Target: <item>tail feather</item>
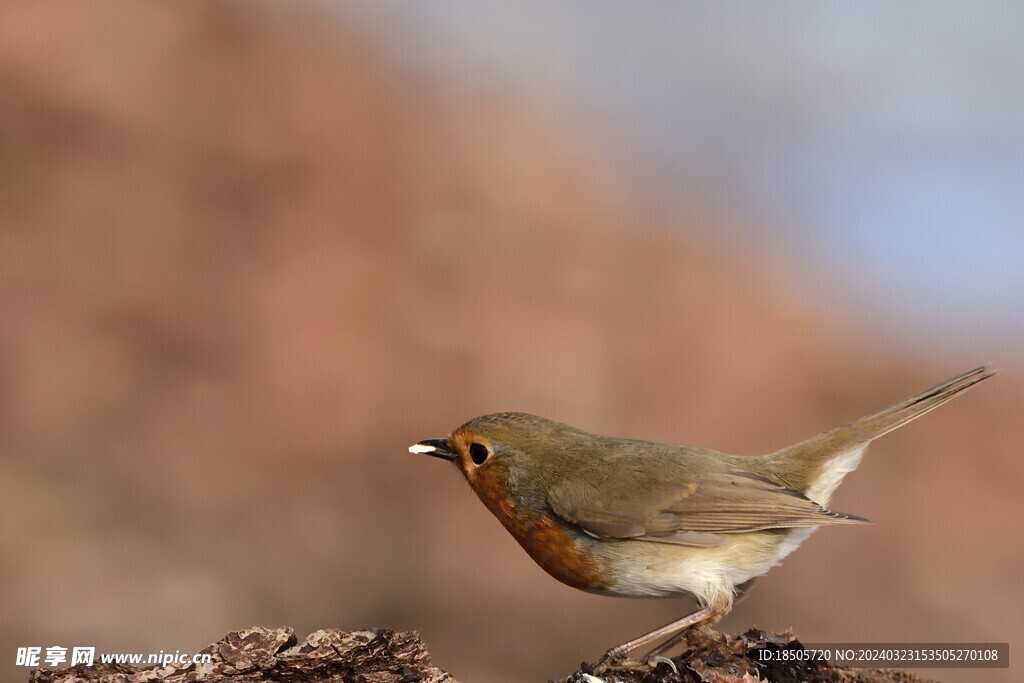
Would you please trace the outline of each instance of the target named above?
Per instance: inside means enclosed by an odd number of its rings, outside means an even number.
[[[826,433],[826,435],[839,435],[857,442],[868,442],[896,429],[945,403],[963,391],[992,376],[995,372],[990,365],[985,365],[948,379],[929,389],[844,426]]]
[[[865,448],[871,441],[900,427],[945,403],[960,393],[995,374],[995,370],[988,364],[948,379],[935,386],[865,417],[783,449],[767,457],[775,478],[803,493],[823,506],[844,475],[856,467]]]

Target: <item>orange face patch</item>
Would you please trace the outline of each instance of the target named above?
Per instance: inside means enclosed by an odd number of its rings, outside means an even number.
[[[576,541],[563,527],[560,521],[541,511],[531,515],[517,509],[504,483],[499,478],[497,468],[487,464],[477,467],[465,464],[465,434],[452,434],[452,440],[460,452],[460,465],[469,483],[483,503],[521,545],[535,562],[556,579],[572,587],[589,590],[601,590],[608,585],[594,558],[585,550],[578,547]]]

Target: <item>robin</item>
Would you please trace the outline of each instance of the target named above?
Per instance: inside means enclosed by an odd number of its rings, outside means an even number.
[[[602,436],[534,415],[510,412],[475,417],[453,431],[447,438],[424,440],[410,447],[410,452],[431,455],[454,463],[487,508],[494,514],[534,561],[555,578],[577,589],[608,595],[643,597],[692,595],[700,609],[665,626],[609,650],[600,662],[604,664],[618,660],[634,649],[669,638],[647,656],[657,658],[687,629],[701,623],[712,625],[732,609],[737,592],[789,555],[820,526],[869,523],[867,519],[827,509],[828,502],[845,475],[856,468],[870,442],[926,413],[995,373],[984,365],[863,418],[765,456],[741,457],[693,446]]]

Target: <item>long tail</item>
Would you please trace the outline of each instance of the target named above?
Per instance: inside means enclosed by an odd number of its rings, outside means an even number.
[[[766,457],[772,476],[788,486],[802,492],[809,498],[822,505],[826,504],[843,477],[857,466],[868,444],[875,439],[902,426],[939,406],[978,383],[992,376],[995,372],[990,365],[985,365],[948,379],[931,388],[872,414],[779,451]]]

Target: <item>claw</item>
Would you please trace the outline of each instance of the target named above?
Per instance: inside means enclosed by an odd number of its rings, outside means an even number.
[[[628,651],[619,647],[608,650],[602,658],[593,664],[582,668],[589,673],[600,675],[611,669],[626,669],[644,666],[654,669],[661,665],[667,665],[677,677],[680,671],[670,658],[657,654],[650,654],[642,660],[635,660],[624,657]]]
[[[629,652],[620,646],[609,649],[596,663],[584,667],[584,670],[590,673],[599,675],[604,673],[611,669],[617,669],[633,667],[641,663],[624,657]]]
[[[679,674],[678,669],[673,661],[667,657],[660,655],[654,654],[645,658],[644,664],[655,670],[659,665],[664,664],[668,666],[678,678]]]
[[[626,651],[619,647],[611,649],[599,660],[593,664],[581,667],[585,673],[599,676],[611,670],[634,669],[638,667],[647,667],[653,670],[662,665],[668,666],[676,676],[680,676],[678,668],[672,660],[667,657],[656,654],[650,654],[642,660],[637,660],[625,657]]]

